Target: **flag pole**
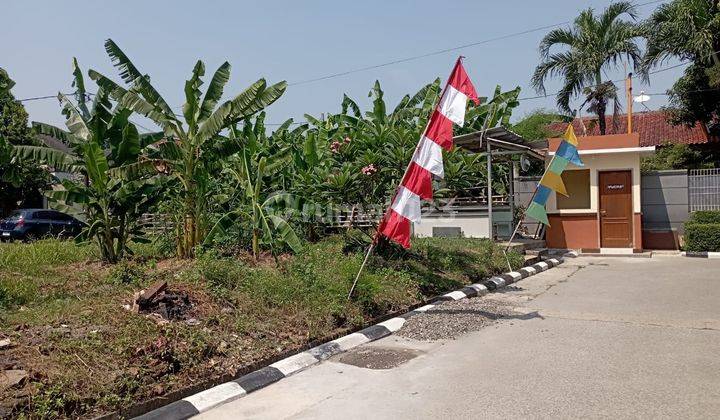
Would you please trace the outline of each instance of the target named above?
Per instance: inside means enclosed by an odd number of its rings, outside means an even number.
[[[419,140],[403,175],[400,179],[390,203],[390,205],[383,215],[381,222],[377,227],[371,243],[367,251],[364,259],[355,278],[348,295],[348,300],[350,300],[357,285],[360,276],[379,238],[379,229],[383,221],[387,216],[388,212],[398,193],[399,189],[413,162],[412,158],[418,150],[421,144]],[[459,62],[460,64],[465,56],[459,56],[449,77],[448,78],[444,87],[431,110],[425,127],[420,138],[421,139],[426,135],[433,115],[446,91],[449,85],[450,79]]]
[[[505,249],[506,253],[509,249],[513,240],[518,231],[520,226],[525,218],[525,214],[523,214],[523,218],[519,220],[507,245]],[[532,203],[536,195],[540,185],[540,182],[538,182],[531,198],[528,203]],[[550,163],[543,173],[543,176],[550,169]],[[552,156],[551,163],[554,160],[556,156]],[[573,117],[573,121],[577,112],[575,110],[575,114]],[[568,124],[572,125],[572,121]],[[582,118],[580,121],[582,122]]]
[[[366,253],[363,261],[355,278],[351,288],[348,294],[348,300],[350,300],[358,282],[360,276],[368,260],[375,245],[375,241],[378,234],[376,234],[368,249]]]
[[[523,217],[519,220],[511,236],[505,249],[506,254],[512,244],[512,241],[516,235],[518,231],[520,226],[524,220],[525,219],[525,215],[523,212]],[[536,194],[540,184],[538,182],[531,198],[529,201],[531,204]]]

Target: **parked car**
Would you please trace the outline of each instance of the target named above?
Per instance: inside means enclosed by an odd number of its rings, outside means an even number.
[[[29,240],[36,239],[48,236],[57,237],[73,237],[79,234],[84,226],[84,223],[69,215],[55,210],[45,209],[20,209],[15,211],[7,218],[0,221],[0,240]]]

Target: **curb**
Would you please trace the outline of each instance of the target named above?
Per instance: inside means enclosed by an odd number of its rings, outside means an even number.
[[[698,258],[706,258],[713,259],[720,258],[720,252],[697,252],[689,251],[687,252],[683,252],[682,251],[681,256],[687,257]]]
[[[574,258],[578,256],[578,252],[572,251],[556,258],[551,258],[520,269],[497,276],[432,299],[429,303],[406,313],[371,326],[357,332],[347,335],[278,361],[268,366],[245,375],[235,380],[221,384],[149,412],[135,418],[144,420],[157,419],[186,419],[209,410],[219,405],[235,400],[336,355],[366,343],[386,337],[399,330],[409,318],[421,314],[446,301],[455,301],[467,298],[483,296],[496,290],[564,263],[564,257]]]

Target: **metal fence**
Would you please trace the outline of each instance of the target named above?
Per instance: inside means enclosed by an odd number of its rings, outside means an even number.
[[[690,211],[709,210],[720,210],[720,168],[714,169],[703,169],[689,170],[688,184],[689,188],[689,199]]]

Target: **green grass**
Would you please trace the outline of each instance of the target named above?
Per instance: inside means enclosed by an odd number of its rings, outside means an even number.
[[[417,239],[411,252],[391,258],[381,253],[372,258],[360,280],[355,299],[348,301],[346,296],[363,258],[362,252],[343,253],[346,243],[340,236],[307,245],[298,256],[281,256],[277,265],[271,257],[255,264],[248,256],[223,257],[210,250],[193,260],[166,259],[167,250],[154,244],[135,248],[134,258],[111,267],[100,263],[94,246],[49,240],[28,244],[0,244],[0,332],[18,344],[9,354],[24,368],[39,375],[28,386],[31,397],[16,415],[36,417],[92,417],[220,374],[233,373],[240,367],[282,352],[298,349],[336,333],[368,324],[376,318],[507,269],[507,262],[499,248],[485,240],[459,239]],[[148,318],[122,309],[134,292],[160,279],[168,280],[171,289],[188,292],[196,305],[191,314],[202,323],[195,327],[179,321],[161,325]],[[510,262],[515,268],[521,264],[522,257],[511,253]],[[0,400],[13,397],[0,394]]]
[[[10,243],[0,242],[0,271],[4,272],[9,271],[30,275],[39,274],[53,266],[58,266],[77,262],[96,259],[98,255],[94,247],[87,245],[76,245],[72,242],[47,239],[29,243],[14,242]]]
[[[95,248],[88,246],[77,246],[69,242],[53,240],[42,240],[30,244],[20,243],[0,243],[0,308],[24,305],[34,300],[37,296],[39,288],[56,280],[55,268],[82,261],[96,259]]]

